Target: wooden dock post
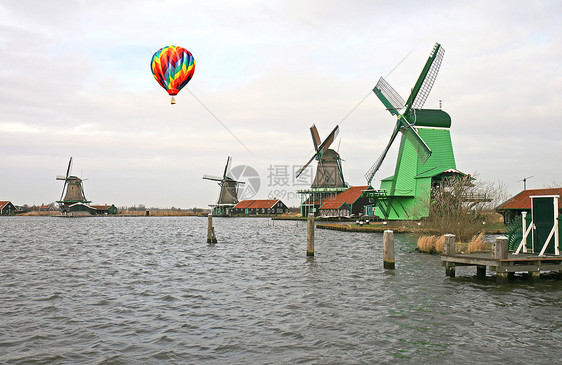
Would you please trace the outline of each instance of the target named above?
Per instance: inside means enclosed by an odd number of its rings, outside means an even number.
[[[492,251],[493,249],[493,258],[498,259],[507,259],[508,257],[508,242],[507,237],[503,236],[501,236],[496,238],[496,240],[493,244]]]
[[[477,277],[481,278],[485,278],[486,274],[486,266],[484,265],[477,265]]]
[[[497,260],[504,259],[508,259],[508,242],[507,237],[501,236],[496,238],[496,240],[492,246],[492,257]],[[496,283],[501,284],[508,282],[511,276],[512,278],[514,273],[505,272],[500,270],[501,266],[499,260],[496,269]]]
[[[314,244],[315,224],[315,220],[314,213],[310,213],[308,214],[307,225],[307,256],[314,256]]]
[[[446,255],[454,255],[455,253],[455,235],[453,234],[446,234],[445,237],[445,242],[443,248],[443,254]],[[450,277],[455,277],[455,264],[451,262],[446,262],[445,266],[446,268],[446,275]]]
[[[208,224],[207,239],[207,243],[217,243],[217,240],[215,235],[214,228],[212,224],[212,215],[210,212],[208,215]]]
[[[395,258],[394,239],[393,230],[385,230],[383,234],[383,265],[385,269],[395,269]]]

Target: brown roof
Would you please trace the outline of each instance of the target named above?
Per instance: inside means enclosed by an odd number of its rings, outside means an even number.
[[[497,210],[522,209],[531,209],[531,196],[552,195],[558,195],[562,198],[562,188],[549,188],[547,189],[531,189],[525,190],[516,195],[497,207],[496,211]]]
[[[90,205],[91,207],[96,209],[99,210],[106,210],[110,208],[112,206],[110,205]]]
[[[0,201],[0,210],[4,208],[8,203],[11,203],[8,201]]]
[[[328,209],[338,209],[344,204],[352,205],[361,195],[363,191],[369,189],[369,186],[355,186],[351,187],[345,191],[340,193],[333,197],[327,198],[323,200],[324,204],[319,208],[323,210]]]
[[[233,207],[233,209],[268,209],[273,207],[279,200],[280,199],[274,199],[272,200],[245,200],[240,202]]]

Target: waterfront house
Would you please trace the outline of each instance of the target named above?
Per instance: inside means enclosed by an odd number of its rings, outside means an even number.
[[[269,200],[245,200],[241,201],[232,208],[232,214],[241,215],[258,215],[262,214],[267,215],[288,213],[288,208],[281,200],[277,199],[271,199]]]
[[[345,217],[358,216],[362,214],[365,205],[369,203],[369,198],[362,196],[364,191],[370,188],[369,186],[354,186],[334,196],[323,199],[320,206],[318,214],[321,217]]]
[[[15,214],[16,210],[15,206],[9,201],[0,201],[0,215],[11,215]]]
[[[109,205],[105,204],[107,205],[91,205],[92,208],[96,209],[96,214],[101,215],[112,215],[117,214],[117,207],[116,209],[115,205]]]

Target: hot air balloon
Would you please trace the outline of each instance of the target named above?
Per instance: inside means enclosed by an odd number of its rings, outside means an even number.
[[[194,58],[190,52],[184,48],[175,46],[166,46],[157,51],[153,56],[151,62],[151,70],[156,80],[168,93],[172,97],[171,104],[175,104],[175,100],[174,96],[188,83],[194,74],[195,66]]]

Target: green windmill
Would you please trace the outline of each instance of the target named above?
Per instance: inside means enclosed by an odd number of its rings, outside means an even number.
[[[406,102],[400,96],[385,80],[381,77],[373,90],[389,112],[398,118],[395,127],[387,146],[365,176],[369,185],[382,164],[392,144],[400,132],[401,140],[394,175],[381,180],[380,190],[372,190],[364,193],[373,200],[373,215],[384,219],[405,220],[417,219],[428,215],[428,203],[431,197],[431,190],[444,180],[456,175],[466,176],[456,169],[455,161],[450,134],[451,118],[447,113],[439,109],[422,109],[434,83],[444,55],[444,50],[438,42],[432,50],[426,63]]]

